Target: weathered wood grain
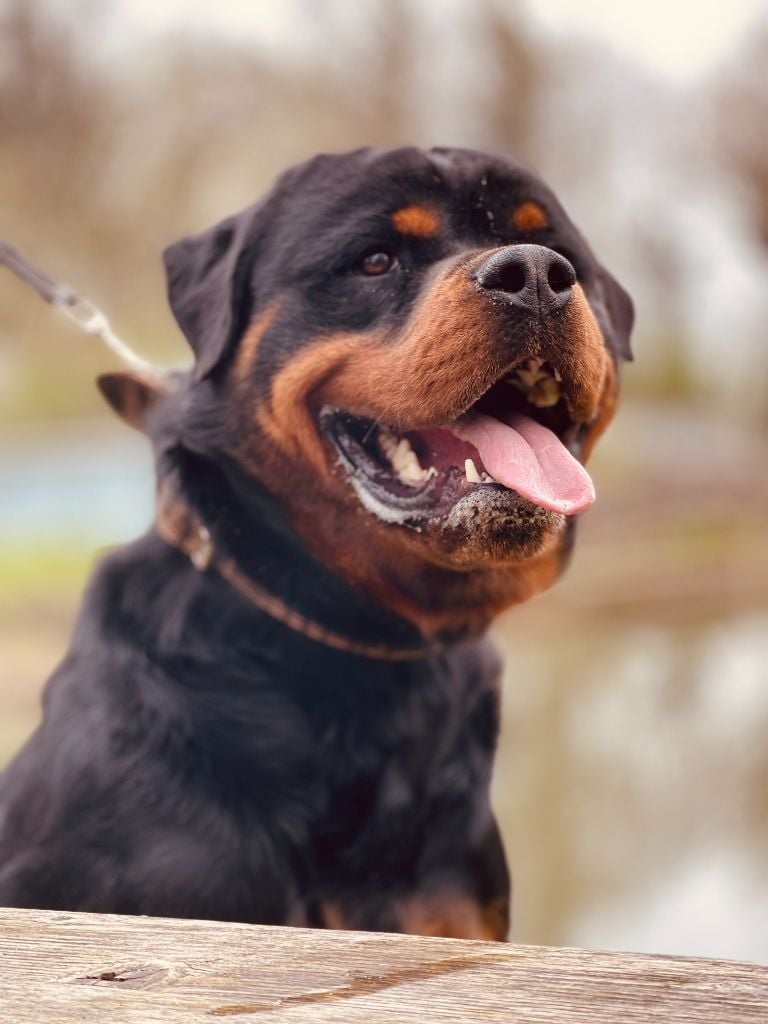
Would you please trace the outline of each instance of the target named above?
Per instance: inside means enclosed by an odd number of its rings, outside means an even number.
[[[192,1022],[339,1022],[383,1024],[504,1021],[508,1024],[622,1024],[662,1021],[666,1024],[736,1024],[768,1021],[768,968],[750,964],[374,934],[317,931],[202,922],[0,909],[0,1019],[5,1024],[124,1024],[188,1024]]]

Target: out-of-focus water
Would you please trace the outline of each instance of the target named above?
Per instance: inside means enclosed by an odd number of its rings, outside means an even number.
[[[525,941],[768,960],[768,610],[751,612],[715,622],[610,626],[598,622],[573,630],[559,628],[547,641],[530,608],[507,617],[508,626],[498,637],[506,662],[503,742],[493,790],[516,873],[516,936]]]
[[[666,603],[639,618],[625,608],[634,580],[630,572],[624,582],[612,584],[621,614],[609,614],[611,597],[603,598],[605,611],[583,610],[570,579],[553,592],[505,615],[494,631],[506,665],[503,733],[493,795],[515,876],[515,941],[768,960],[768,606],[714,607],[710,596],[705,615],[670,617]],[[151,461],[145,440],[117,424],[101,422],[0,443],[0,536],[4,551],[72,545],[90,549],[126,540],[142,532],[151,520],[153,493]],[[65,648],[74,601],[70,590],[52,615],[21,610],[4,630],[4,655],[0,673],[0,764],[8,759],[35,723],[41,683]],[[605,579],[606,554],[587,524],[572,575],[582,590]],[[620,537],[615,558],[623,559]]]
[[[0,535],[5,546],[62,543],[77,543],[95,547],[127,540],[143,531],[151,521],[153,500],[152,459],[146,439],[115,422],[95,420],[88,424],[62,425],[57,432],[49,423],[39,435],[26,433],[0,441]]]

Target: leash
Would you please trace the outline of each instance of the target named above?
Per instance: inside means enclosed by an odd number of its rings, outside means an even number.
[[[399,662],[420,659],[441,652],[445,646],[435,643],[418,648],[392,648],[384,644],[368,644],[357,641],[324,627],[300,613],[244,574],[233,559],[216,551],[209,531],[200,518],[178,499],[173,499],[161,489],[158,498],[157,531],[165,542],[188,556],[193,566],[200,572],[214,569],[244,598],[267,615],[305,637],[338,651],[376,660]],[[96,305],[67,286],[59,283],[31,263],[8,243],[0,238],[0,263],[31,287],[42,299],[59,311],[84,332],[99,339],[122,360],[141,375],[155,380],[160,374],[157,368],[139,356],[114,333],[106,316]]]
[[[196,570],[202,573],[213,569],[250,603],[272,618],[313,641],[342,652],[376,660],[400,662],[420,659],[443,652],[445,646],[438,642],[415,648],[392,648],[385,644],[370,644],[359,642],[323,626],[292,608],[279,598],[243,573],[232,558],[216,551],[210,532],[200,518],[187,505],[171,494],[169,487],[161,488],[158,495],[156,527],[158,534],[169,545],[186,555]]]
[[[6,241],[0,239],[0,265],[5,266],[20,279],[30,286],[44,301],[51,305],[84,332],[99,339],[124,362],[145,377],[156,378],[159,373],[158,369],[138,355],[115,334],[105,314],[93,303],[80,295],[70,287],[57,282],[31,263]]]

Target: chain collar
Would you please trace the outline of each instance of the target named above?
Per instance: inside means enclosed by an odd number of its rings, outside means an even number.
[[[198,515],[183,501],[171,493],[170,487],[161,485],[158,495],[156,523],[157,532],[166,543],[187,555],[195,569],[202,573],[215,571],[252,605],[282,624],[313,641],[339,651],[371,659],[397,662],[421,659],[441,652],[445,646],[436,642],[413,648],[392,647],[386,644],[367,644],[327,628],[292,608],[281,599],[245,574],[239,567],[234,559],[218,551],[215,546],[209,529]]]

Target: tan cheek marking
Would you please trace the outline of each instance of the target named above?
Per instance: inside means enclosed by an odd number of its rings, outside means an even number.
[[[549,220],[544,210],[538,203],[531,201],[526,201],[518,206],[512,213],[511,218],[514,227],[521,231],[526,232],[540,230],[549,226]]]
[[[260,342],[273,322],[279,309],[279,304],[276,302],[269,305],[249,326],[239,343],[237,353],[232,366],[231,376],[240,384],[247,379],[254,362]]]
[[[614,360],[607,351],[603,334],[581,286],[577,284],[571,301],[566,308],[563,322],[559,333],[568,338],[567,350],[555,339],[561,360],[572,383],[572,396],[570,410],[574,418],[589,425],[581,450],[581,461],[586,462],[594,445],[612,420],[616,409],[618,394],[618,374]]]
[[[311,463],[316,473],[322,477],[328,476],[328,469],[323,449],[313,421],[310,399],[328,377],[334,373],[357,348],[367,348],[364,337],[341,335],[314,342],[291,359],[273,380],[269,405],[261,409],[258,415],[259,424],[276,445],[287,455],[295,458],[302,456]]]
[[[399,339],[388,340],[383,334],[337,335],[316,341],[292,358],[273,381],[270,407],[261,411],[260,425],[287,455],[304,454],[322,475],[326,461],[312,421],[311,401],[317,409],[326,403],[357,415],[381,418],[395,427],[405,425],[414,430],[454,419],[467,403],[467,390],[478,390],[477,367],[481,367],[489,385],[501,369],[494,357],[498,339],[492,330],[486,307],[474,297],[462,271],[439,282],[413,314]]]
[[[314,342],[297,354],[273,381],[270,408],[261,411],[260,424],[286,454],[306,456],[321,476],[327,473],[326,460],[313,423],[309,399],[314,398],[317,409],[324,403],[347,410],[350,414],[382,419],[396,428],[421,429],[450,421],[458,415],[483,383],[492,384],[500,371],[499,336],[484,304],[475,300],[462,270],[441,279],[412,314],[399,340],[390,342],[383,334],[337,335]],[[577,285],[553,340],[558,349],[557,362],[568,365],[566,374],[572,383],[572,415],[586,423],[596,415],[608,359],[601,332],[581,287]]]
[[[392,216],[393,226],[402,234],[420,237],[431,237],[437,234],[440,225],[438,216],[429,208],[417,205],[410,205],[395,212]]]
[[[618,374],[613,360],[609,357],[606,363],[604,376],[597,415],[590,427],[582,443],[581,461],[586,462],[595,444],[613,419],[616,409],[618,397]]]
[[[413,312],[399,338],[375,347],[359,346],[351,350],[349,357],[328,382],[328,401],[358,415],[380,416],[396,428],[421,429],[450,421],[460,414],[481,385],[492,383],[499,372],[499,336],[486,304],[477,296],[462,269],[449,274],[435,285]]]
[[[581,286],[577,284],[574,288],[572,300],[564,310],[558,333],[567,343],[566,347],[555,338],[554,342],[558,351],[555,360],[562,369],[564,377],[569,378],[571,391],[570,412],[577,421],[588,422],[595,416],[599,406],[608,357],[602,333]]]

